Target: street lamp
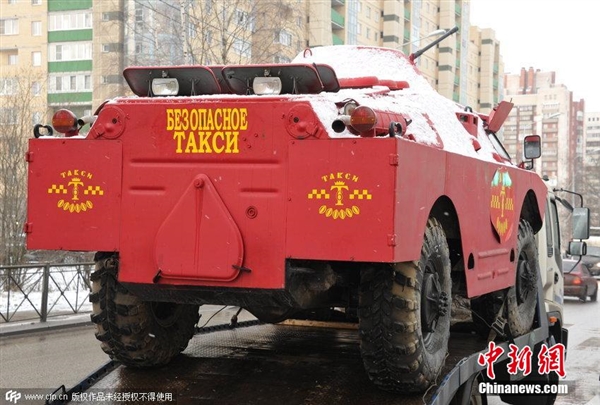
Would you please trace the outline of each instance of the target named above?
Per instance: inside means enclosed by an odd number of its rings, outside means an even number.
[[[412,40],[401,45],[402,47],[413,43],[430,37],[439,36],[444,34],[448,31],[444,29],[439,29],[434,31],[433,31],[424,36],[423,37]]]

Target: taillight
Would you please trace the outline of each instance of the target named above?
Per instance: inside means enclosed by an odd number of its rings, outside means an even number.
[[[77,135],[78,131],[78,127],[77,118],[71,111],[64,109],[60,109],[53,115],[52,122],[52,126],[55,130],[68,136],[72,136]]]
[[[377,123],[377,117],[375,113],[371,108],[364,106],[359,106],[354,109],[351,114],[350,119],[350,124],[357,132],[362,133],[369,131],[373,129]]]
[[[573,282],[574,285],[581,285],[582,283],[582,279],[579,277],[574,277]]]

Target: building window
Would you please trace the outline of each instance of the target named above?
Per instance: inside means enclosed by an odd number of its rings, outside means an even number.
[[[32,115],[32,125],[35,125],[41,122],[42,120],[42,113],[40,112],[34,112]]]
[[[19,33],[18,26],[18,19],[3,19],[1,20],[0,21],[0,35],[16,35]]]
[[[4,79],[0,79],[0,96],[4,96],[16,94],[17,86],[17,82],[16,78],[2,78]]]
[[[61,75],[53,76],[49,82],[49,88],[48,90],[50,94],[65,92],[88,92],[92,90],[91,75],[76,74],[74,75]]]
[[[48,60],[52,62],[57,61],[89,60],[92,60],[92,46],[91,42],[72,42],[60,44],[52,45],[49,48]]]
[[[37,51],[38,52],[32,52],[32,65],[35,66],[41,66],[42,62],[42,59],[41,52]]]
[[[275,43],[279,43],[287,46],[291,46],[292,42],[292,35],[286,31],[284,30],[280,30],[280,31],[275,33]]]
[[[237,9],[235,11],[235,18],[238,25],[245,26],[245,25],[248,21],[248,13],[245,12]]]
[[[36,82],[38,81],[32,83],[32,94],[35,96],[39,96],[41,92],[41,86],[40,82]]]
[[[58,14],[50,14],[48,20],[48,31],[67,30],[89,29],[92,28],[92,16],[90,12],[70,12],[72,13]]]
[[[143,9],[138,5],[140,4],[136,3],[135,16],[135,23],[138,24],[143,24]]]
[[[18,54],[9,54],[8,57],[8,65],[17,65],[18,63]]]
[[[31,3],[33,5],[40,5],[42,4],[42,0],[32,0]]]
[[[251,57],[251,47],[249,42],[242,39],[236,38],[233,42],[233,48],[234,52],[241,56],[249,58]]]
[[[366,33],[365,35],[367,39],[370,39],[370,29],[368,26],[366,29]]]
[[[0,108],[0,124],[7,124],[12,125],[17,123],[17,118],[18,114],[17,114],[15,109],[11,108]]]
[[[284,30],[281,30],[275,33],[275,40],[274,42],[289,46],[290,45],[291,45],[292,38],[291,34],[290,34]]]
[[[32,36],[41,36],[42,34],[42,25],[41,21],[32,21],[31,26],[31,32]]]

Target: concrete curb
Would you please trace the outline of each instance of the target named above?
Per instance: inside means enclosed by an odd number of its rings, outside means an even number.
[[[11,323],[0,324],[0,338],[20,335],[31,333],[53,331],[59,329],[90,325],[93,325],[90,319],[90,313],[71,316],[51,318],[46,322],[32,321],[22,321]]]

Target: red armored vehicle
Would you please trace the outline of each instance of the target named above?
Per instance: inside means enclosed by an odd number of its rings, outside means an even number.
[[[537,293],[538,263],[534,234],[542,225],[546,187],[536,174],[513,165],[495,135],[513,105],[502,101],[488,117],[439,96],[402,52],[383,48],[337,46],[309,49],[289,64],[218,66],[131,67],[123,73],[135,96],[116,98],[103,104],[92,118],[79,119],[64,109],[55,114],[52,127],[66,137],[42,136],[30,141],[28,221],[25,227],[29,249],[54,249],[97,252],[92,297],[98,339],[109,356],[133,367],[164,365],[185,348],[198,320],[198,304],[234,305],[245,308],[264,322],[274,322],[328,308],[342,308],[349,317],[357,316],[365,369],[373,381],[384,389],[409,392],[422,391],[435,381],[446,358],[452,296],[484,299],[499,293],[504,301],[490,319],[506,320],[505,332],[517,336],[531,330]],[[87,136],[78,135],[81,124],[93,121]]]

